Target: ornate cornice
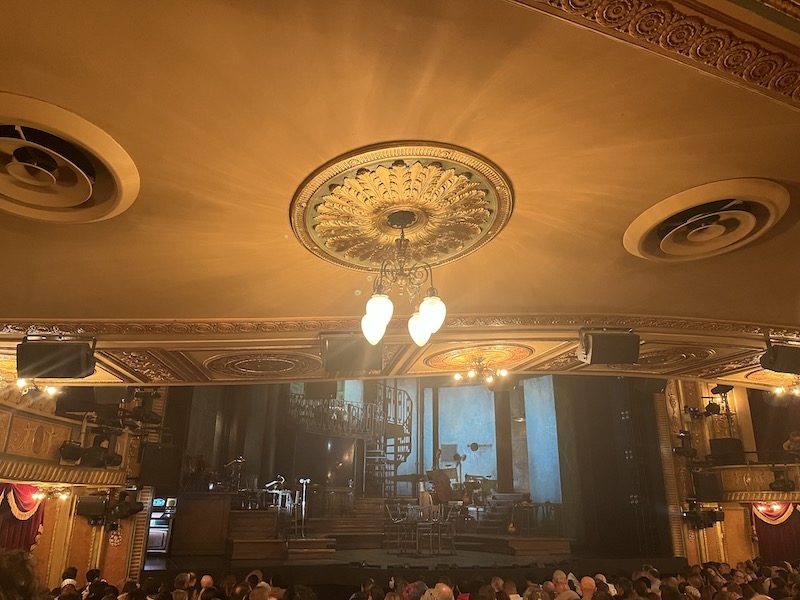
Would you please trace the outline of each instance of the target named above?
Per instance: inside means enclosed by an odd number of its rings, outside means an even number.
[[[761,3],[775,10],[800,21],[800,2],[793,0],[757,0]]]
[[[43,320],[6,320],[0,324],[0,334],[19,336],[32,332],[90,335],[110,337],[122,336],[137,337],[174,335],[180,337],[233,335],[259,337],[263,334],[313,334],[325,331],[356,331],[360,329],[360,321],[355,318],[315,318],[309,319],[142,320],[130,321],[95,320],[91,321]],[[684,332],[714,333],[725,336],[744,336],[761,339],[767,330],[772,337],[800,341],[800,327],[782,325],[716,321],[703,319],[638,315],[549,314],[540,315],[453,316],[446,320],[445,328],[517,328],[578,329],[582,327],[629,327],[657,330],[678,330]],[[395,319],[390,323],[389,328],[404,328],[407,324],[401,319]]]
[[[722,495],[723,502],[800,502],[800,491],[788,492],[762,491],[754,492],[740,491],[738,492],[727,492]]]
[[[123,470],[79,468],[50,464],[22,461],[0,457],[0,479],[12,481],[22,481],[34,483],[57,483],[75,485],[116,487],[124,485],[128,474]]]
[[[710,14],[699,14],[700,7],[693,5],[692,10],[664,1],[630,0],[510,0],[511,2],[548,13],[650,50],[730,81],[741,84],[800,109],[800,63],[797,51],[777,51],[774,44],[751,31],[745,31],[734,23],[720,23]],[[778,0],[784,6],[786,1]]]

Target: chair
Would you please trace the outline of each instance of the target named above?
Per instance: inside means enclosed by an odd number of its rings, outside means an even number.
[[[395,505],[393,509],[388,502],[385,506],[388,518],[385,524],[385,536],[387,552],[393,549],[399,554],[401,553],[401,530],[405,520],[401,513],[399,504]]]

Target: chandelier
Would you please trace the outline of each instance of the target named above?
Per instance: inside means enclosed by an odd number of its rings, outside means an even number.
[[[491,384],[497,380],[508,376],[508,371],[504,368],[498,369],[481,358],[475,358],[469,366],[468,370],[464,373],[459,372],[454,374],[453,378],[457,381],[469,380],[472,381],[481,381],[486,384]]]
[[[409,265],[409,241],[405,236],[405,229],[416,221],[416,213],[406,210],[398,210],[388,215],[387,220],[390,227],[401,232],[395,243],[394,257],[383,260],[373,286],[373,294],[366,304],[366,310],[361,322],[362,331],[369,344],[376,345],[382,339],[393,314],[394,306],[388,294],[394,288],[400,295],[407,294],[410,302],[415,300],[424,284],[429,283],[426,294],[408,321],[408,330],[415,344],[421,347],[427,343],[433,333],[439,330],[444,322],[446,314],[446,307],[433,284],[433,275],[431,266],[425,261],[416,261]]]
[[[790,384],[780,385],[774,388],[773,393],[778,396],[787,395],[800,396],[800,378],[795,378]]]

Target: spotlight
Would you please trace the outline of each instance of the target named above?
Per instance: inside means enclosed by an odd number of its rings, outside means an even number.
[[[769,484],[769,488],[774,491],[779,491],[790,492],[795,490],[795,482],[788,478],[787,469],[773,468],[774,481]]]
[[[59,453],[62,459],[70,461],[79,461],[83,456],[84,450],[81,446],[80,442],[71,440],[69,441],[64,441],[59,448]]]
[[[715,395],[723,395],[728,393],[733,390],[733,386],[721,384],[719,384],[711,388],[710,392]]]
[[[705,408],[705,412],[708,416],[720,414],[721,410],[720,405],[714,402],[709,402]]]

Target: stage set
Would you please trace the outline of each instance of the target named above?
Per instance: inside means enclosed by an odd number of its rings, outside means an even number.
[[[620,498],[608,468],[584,468],[593,491],[605,490],[603,497],[589,503],[578,491],[571,503],[562,501],[562,483],[581,477],[569,460],[562,466],[560,456],[575,456],[570,437],[603,421],[590,411],[575,419],[562,402],[561,415],[574,431],[559,433],[551,378],[526,381],[516,391],[481,387],[394,387],[377,382],[338,382],[338,388],[318,390],[311,386],[282,398],[257,396],[243,389],[196,388],[186,399],[173,394],[164,419],[171,424],[180,413],[187,422],[184,439],[176,439],[185,449],[179,490],[165,468],[166,460],[149,461],[146,451],[140,481],[153,487],[158,506],[173,505],[170,515],[159,509],[152,515],[144,571],[154,574],[207,571],[220,577],[229,571],[244,577],[251,569],[282,573],[296,581],[359,583],[366,571],[417,577],[419,571],[449,573],[454,580],[473,572],[480,576],[502,572],[523,582],[532,573],[545,580],[555,565],[582,573],[581,559],[616,573],[632,571],[644,561],[674,572],[686,561],[673,558],[651,531],[649,537],[636,529],[635,505],[628,511],[617,510]],[[606,531],[586,531],[589,512],[593,529],[606,520],[619,527],[615,537],[600,539]],[[228,420],[227,439],[211,430],[219,415]],[[615,468],[611,448],[595,452]],[[243,453],[223,463],[232,448]],[[468,420],[462,415],[465,404],[472,408]],[[171,497],[159,498],[163,490],[175,490]]]

